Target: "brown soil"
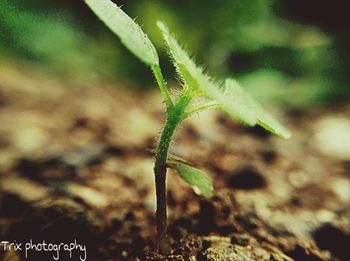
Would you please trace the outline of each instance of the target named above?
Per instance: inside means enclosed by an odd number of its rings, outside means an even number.
[[[13,64],[2,62],[0,68],[0,239],[13,242],[43,241],[52,242],[79,242],[87,246],[88,260],[307,260],[350,260],[350,158],[340,152],[327,155],[317,142],[316,136],[320,132],[318,123],[328,117],[349,119],[350,107],[325,108],[306,112],[290,111],[278,116],[293,131],[293,137],[287,141],[270,135],[258,128],[246,129],[217,111],[208,111],[190,119],[178,130],[172,153],[186,159],[209,174],[215,182],[215,194],[209,198],[199,197],[172,172],[168,173],[169,240],[172,246],[172,253],[166,257],[153,253],[155,234],[155,195],[152,168],[152,156],[148,151],[153,148],[163,120],[162,104],[156,90],[143,94],[103,83],[81,85],[54,79]],[[0,246],[0,260],[54,260],[51,253],[33,253],[26,259],[23,251],[6,251]],[[79,260],[77,252],[74,257],[63,256],[61,260]]]

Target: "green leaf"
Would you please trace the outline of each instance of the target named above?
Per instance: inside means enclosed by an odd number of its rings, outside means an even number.
[[[92,10],[107,26],[112,31],[120,38],[122,42],[131,52],[145,63],[150,66],[155,65],[159,65],[158,55],[154,46],[146,34],[142,31],[141,27],[115,4],[109,0],[84,0],[85,2]]]
[[[238,103],[241,109],[246,111],[250,111],[255,119],[256,124],[258,124],[267,130],[278,136],[285,138],[289,138],[291,134],[290,134],[289,130],[284,127],[268,113],[264,110],[258,101],[256,100],[240,86],[238,82],[232,79],[227,79],[225,82],[225,87],[223,100],[227,98],[227,102],[230,100]]]
[[[270,116],[249,94],[244,91],[236,81],[232,80],[228,80],[223,84],[215,83],[209,76],[205,74],[203,70],[194,63],[186,52],[181,47],[173,36],[169,32],[166,26],[162,23],[158,22],[159,29],[161,29],[171,57],[174,63],[178,73],[187,87],[192,89],[192,91],[204,95],[222,105],[222,109],[230,115],[244,124],[251,126],[260,125],[269,131],[281,137],[288,138],[290,135],[289,131]]]
[[[176,171],[183,180],[191,186],[196,194],[207,196],[210,196],[213,190],[213,187],[211,178],[206,174],[200,170],[186,164],[178,163],[169,163],[168,166]]]

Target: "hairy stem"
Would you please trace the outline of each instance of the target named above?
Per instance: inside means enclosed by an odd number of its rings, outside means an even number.
[[[156,189],[157,207],[156,213],[157,223],[157,246],[158,250],[162,251],[162,245],[166,244],[167,222],[167,210],[166,187],[166,174],[167,170],[166,165],[168,156],[168,152],[172,138],[176,128],[180,123],[185,110],[191,99],[191,98],[185,95],[180,98],[169,113],[162,133],[159,142],[156,154],[154,169]]]
[[[153,65],[151,68],[153,72],[162,95],[167,108],[167,111],[171,110],[174,105],[167,88],[166,83],[162,74],[161,69],[159,65]]]

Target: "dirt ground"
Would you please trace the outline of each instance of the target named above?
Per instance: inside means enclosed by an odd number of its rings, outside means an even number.
[[[290,140],[283,140],[268,134],[259,128],[247,129],[214,109],[188,119],[178,131],[171,151],[207,172],[215,181],[215,194],[209,198],[199,197],[172,172],[168,171],[168,195],[169,239],[173,248],[171,255],[164,257],[153,252],[155,235],[155,192],[151,152],[163,122],[163,106],[157,90],[141,93],[102,82],[81,84],[51,77],[21,65],[2,61],[0,68],[0,240],[11,242],[51,242],[55,243],[76,241],[87,246],[87,260],[249,260],[291,261],[350,260],[350,161],[349,150],[350,106],[344,105],[320,108],[304,112],[293,110],[274,113],[292,130],[293,136]],[[51,252],[30,251],[26,259],[24,251],[6,249],[3,242],[0,248],[0,260],[54,260]],[[79,252],[75,251],[70,259],[68,252],[61,253],[61,260],[79,260]]]

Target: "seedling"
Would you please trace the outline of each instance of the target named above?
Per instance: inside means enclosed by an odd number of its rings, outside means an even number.
[[[167,168],[171,168],[200,195],[209,196],[213,190],[212,180],[202,171],[193,167],[184,160],[171,158],[168,152],[175,130],[183,120],[194,114],[206,109],[220,107],[231,116],[247,126],[259,125],[276,135],[286,138],[290,136],[289,131],[279,124],[276,120],[263,110],[259,103],[246,93],[234,79],[227,79],[222,83],[217,82],[204,73],[203,69],[197,66],[177,42],[164,23],[156,22],[162,32],[170,58],[180,79],[181,91],[176,95],[171,95],[162,74],[156,49],[139,25],[110,0],[85,0],[85,2],[102,21],[120,38],[122,42],[134,55],[151,68],[155,77],[163,98],[166,109],[166,116],[165,125],[159,140],[155,155],[154,171],[155,177],[157,205],[156,215],[157,221],[157,246],[162,250],[166,244],[167,217],[166,198],[166,176]]]

